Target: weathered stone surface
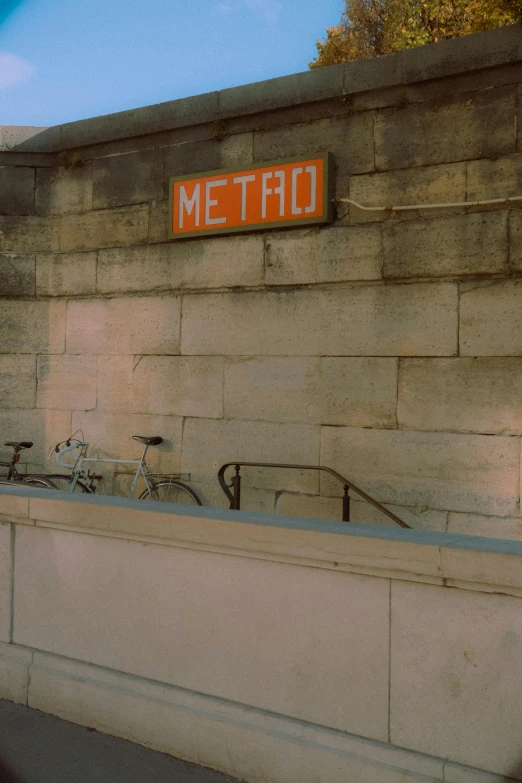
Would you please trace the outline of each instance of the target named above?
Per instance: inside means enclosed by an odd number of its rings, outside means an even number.
[[[451,590],[438,586],[394,582],[392,586],[391,619],[391,673],[390,734],[392,743],[449,760],[508,775],[520,768],[519,724],[522,719],[520,684],[520,641],[522,634],[520,599],[463,590]]]
[[[3,643],[0,642],[0,698],[20,704],[27,704],[27,696],[29,679],[28,674],[33,655],[32,651],[22,649],[11,644]]]
[[[53,356],[39,355],[37,365],[37,375],[38,385],[37,404],[39,408],[44,408],[62,410],[84,410],[96,408],[96,384],[97,362],[95,356],[85,356],[69,355]]]
[[[72,353],[105,354],[136,354],[141,353],[174,354],[179,353],[180,297],[170,296],[168,297],[149,297],[100,300],[70,301],[68,305],[67,318],[67,352]]]
[[[353,426],[396,426],[397,360],[385,358],[348,358],[268,357],[228,360],[225,370],[225,417],[230,418],[320,424],[343,424]]]
[[[89,455],[109,458],[118,457],[124,459],[136,459],[140,457],[144,447],[132,439],[133,434],[147,437],[160,436],[165,440],[158,446],[149,448],[146,459],[149,468],[161,471],[179,472],[182,430],[182,418],[167,416],[113,413],[102,411],[88,411],[72,413],[72,430],[81,429],[90,445]],[[135,471],[135,466],[115,465],[107,468],[101,465],[95,467],[109,473]]]
[[[167,357],[145,356],[134,366],[133,383],[134,398],[139,410],[161,414],[213,418],[220,418],[223,414],[223,381],[224,361],[222,357]]]
[[[19,408],[17,409],[0,410],[0,432],[2,433],[0,447],[0,458],[9,459],[13,449],[4,447],[4,443],[10,441],[30,441],[34,444],[32,448],[23,452],[22,463],[29,463],[30,469],[36,469],[40,471],[52,472],[58,470],[55,462],[48,462],[47,458],[50,450],[56,443],[65,439],[71,434],[71,415],[70,411]],[[22,467],[19,472],[24,472]]]
[[[221,140],[221,147],[220,151],[221,157],[221,165],[225,167],[239,166],[253,162],[253,144],[254,134],[251,132],[247,132],[228,136]]]
[[[34,213],[34,208],[35,194],[34,190],[35,178],[35,169],[27,167],[4,166],[0,166],[0,215],[30,215]]]
[[[0,523],[0,642],[10,642],[11,595],[11,525]],[[0,675],[4,667],[0,664]],[[3,692],[6,686],[0,686]],[[3,662],[1,656],[0,662]]]
[[[148,205],[138,205],[124,208],[89,212],[77,215],[67,215],[61,219],[60,230],[60,247],[62,251],[95,249],[115,246],[125,246],[143,243],[147,241],[148,233]],[[43,249],[56,249],[54,248],[39,248]]]
[[[264,489],[259,489],[254,487],[242,486],[241,491],[241,509],[248,511],[256,511],[266,513],[275,513],[276,495],[277,494],[274,490]],[[217,481],[211,484],[207,483],[198,483],[192,480],[192,474],[188,473],[185,476],[191,487],[195,490],[203,505],[215,508],[230,509],[230,502]]]
[[[5,296],[14,296],[35,295],[35,259],[34,255],[20,254],[2,254],[0,257],[0,295]]]
[[[486,357],[481,358],[429,359],[401,359],[399,374],[399,398],[397,411],[399,426],[409,429],[504,434],[522,434],[522,358],[515,357],[509,358]]]
[[[466,163],[454,163],[391,171],[350,177],[350,197],[365,206],[382,206],[423,204],[464,201],[466,197]],[[350,220],[354,222],[365,222],[382,221],[391,217],[400,218],[420,214],[414,213],[365,212],[354,206],[350,206]],[[441,215],[440,210],[422,210],[421,216]]]
[[[159,149],[132,154],[117,155],[99,159],[93,163],[92,208],[98,209],[138,203],[164,197],[163,154]]]
[[[4,217],[0,215],[0,252],[28,253],[42,251],[57,251],[59,247],[59,221],[55,218],[45,218],[34,216],[10,216]]]
[[[492,159],[485,159],[467,162],[467,200],[478,200],[500,198],[522,194],[522,154],[518,153],[509,156]]]
[[[519,452],[520,448],[519,439],[499,436],[467,435],[389,430],[323,427],[321,437],[321,463],[337,470],[381,502],[410,506],[419,505],[434,509],[475,512],[504,516],[518,513]],[[322,479],[322,491],[331,495],[333,485],[329,479]]]
[[[470,514],[450,512],[448,522],[448,532],[485,537],[492,537],[501,539],[518,540],[522,540],[522,517],[506,517],[486,516],[478,514]]]
[[[285,236],[275,234],[269,238],[267,245],[265,282],[270,285],[301,283],[330,282],[349,280],[373,280],[382,278],[382,257],[381,234],[379,227],[339,227],[319,230],[315,232],[292,233]]]
[[[414,286],[360,286],[332,291],[310,291],[261,294],[253,293],[214,294],[206,296],[203,309],[198,295],[186,295],[183,302],[182,354],[221,354],[225,344],[230,355],[424,355],[453,355],[456,351],[457,329],[457,288],[452,284],[420,285]]]
[[[319,450],[319,427],[309,425],[230,420],[209,420],[198,418],[188,418],[185,422],[183,437],[182,471],[190,474],[196,483],[213,484],[216,480],[218,469],[226,462],[237,460],[302,464],[318,464]],[[259,488],[316,492],[318,488],[318,476],[309,471],[244,468],[242,472],[244,485]]]
[[[220,418],[223,413],[223,369],[224,361],[222,357],[135,356],[98,356],[98,408],[108,410],[215,418]]]
[[[490,90],[485,90],[472,94],[466,102],[460,97],[410,105],[403,108],[386,109],[377,113],[375,125],[376,167],[381,170],[419,166],[485,157],[495,157],[516,152],[516,92],[513,86]]]
[[[222,167],[221,158],[221,148],[220,141],[216,139],[211,139],[187,143],[165,148],[164,153],[164,168],[165,178],[168,182],[170,177],[181,176],[187,174],[216,170]]]
[[[522,271],[522,212],[514,211],[510,215],[510,222],[509,226],[510,230],[510,264],[513,269],[518,271]]]
[[[42,215],[53,214],[67,214],[87,211],[92,209],[92,169],[90,165],[83,166],[37,169],[35,200],[37,213]]]
[[[97,255],[95,251],[52,254],[37,254],[36,259],[36,291],[38,295],[50,296],[85,295],[96,293],[96,263]]]
[[[136,291],[165,290],[183,288],[218,288],[230,286],[250,286],[262,284],[264,272],[264,247],[262,237],[223,237],[162,245],[141,246],[100,251],[98,259],[97,286],[101,293]]]
[[[276,513],[291,516],[297,516],[341,522],[343,509],[341,497],[331,497],[283,492],[278,494],[276,504]],[[401,506],[386,504],[387,508],[414,529],[446,531],[447,512],[430,510],[421,507],[408,508]],[[358,524],[369,524],[381,527],[396,527],[395,523],[372,505],[362,500],[358,500],[356,493],[352,491],[350,507],[350,522]],[[343,492],[342,485],[340,485],[339,494]]]
[[[2,354],[0,358],[0,409],[17,408],[30,408],[36,406],[36,357],[23,354],[14,355]]]
[[[60,353],[64,352],[65,336],[65,312],[66,306],[64,301],[2,301],[0,309],[0,343],[4,353]]]
[[[169,200],[164,200],[158,202],[152,201],[149,208],[149,242],[153,243],[162,242],[167,242],[169,239],[168,231],[169,221]]]
[[[374,171],[373,126],[373,112],[366,112],[339,117],[330,118],[257,132],[254,137],[254,159],[261,162],[309,154],[312,155],[329,151],[334,153],[336,165],[336,195],[347,196],[350,174]]]
[[[384,276],[400,278],[427,276],[431,277],[470,274],[492,274],[508,271],[508,213],[483,213],[467,215],[455,215],[409,222],[389,223],[383,227],[384,265]]]
[[[522,356],[522,284],[516,281],[502,281],[483,285],[471,283],[462,286],[460,313],[460,353],[465,356]]]

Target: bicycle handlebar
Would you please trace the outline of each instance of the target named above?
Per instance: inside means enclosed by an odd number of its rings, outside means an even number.
[[[64,462],[61,458],[63,455],[76,449],[83,449],[87,450],[89,444],[85,442],[79,441],[72,442],[70,441],[66,441],[67,445],[63,448],[60,442],[55,447],[57,465],[73,471],[78,458],[72,463]]]

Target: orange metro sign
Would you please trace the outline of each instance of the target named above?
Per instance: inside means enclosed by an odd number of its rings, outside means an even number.
[[[247,169],[226,169],[170,179],[169,237],[173,239],[248,231],[331,222],[333,218],[333,156],[329,153],[313,156],[307,156],[251,166]]]

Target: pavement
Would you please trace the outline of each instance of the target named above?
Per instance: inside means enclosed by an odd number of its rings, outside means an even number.
[[[0,783],[238,783],[237,779],[172,757],[114,737],[77,725],[29,708],[0,700]]]

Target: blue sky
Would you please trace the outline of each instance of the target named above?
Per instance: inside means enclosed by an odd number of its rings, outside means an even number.
[[[305,70],[316,53],[315,40],[324,36],[325,27],[338,23],[343,0],[176,0],[6,0],[0,0],[0,125],[51,125],[155,103]]]

